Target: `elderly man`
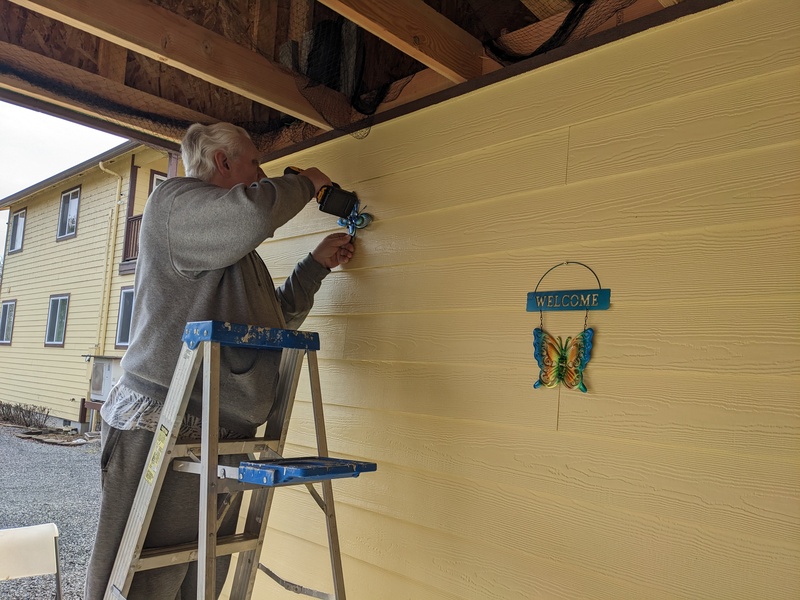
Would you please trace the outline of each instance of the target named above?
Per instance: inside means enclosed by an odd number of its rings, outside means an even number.
[[[143,216],[135,282],[135,303],[131,329],[131,343],[121,363],[125,372],[102,407],[102,501],[96,539],[87,574],[86,600],[102,599],[181,347],[181,337],[186,321],[218,320],[281,328],[298,328],[313,306],[313,297],[331,268],[350,261],[354,248],[347,233],[329,235],[297,265],[290,277],[277,290],[256,248],[302,209],[330,179],[316,168],[268,180],[260,168],[258,151],[244,130],[229,123],[206,126],[195,124],[189,128],[181,144],[186,177],[165,180],[149,197]],[[267,417],[275,396],[280,353],[223,347],[220,362],[220,437],[251,437]],[[144,546],[158,547],[197,540],[199,488],[197,476],[168,471]],[[127,599],[168,600],[196,598],[196,562],[141,572],[135,576]],[[193,391],[181,429],[182,436],[199,436],[202,395],[199,380]],[[237,505],[219,529],[221,536],[235,532]],[[218,588],[225,580],[229,558],[218,559]]]

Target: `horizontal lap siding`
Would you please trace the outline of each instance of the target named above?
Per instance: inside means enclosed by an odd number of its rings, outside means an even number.
[[[111,357],[121,358],[125,350],[115,348],[121,288],[132,287],[134,282],[134,273],[119,275],[119,268],[123,258],[128,206],[130,195],[131,154],[126,154],[105,167],[122,177],[116,227],[114,238],[113,256],[108,266],[111,271],[111,280],[106,332],[101,347],[96,354]],[[135,152],[135,164],[141,167],[137,170],[133,214],[140,214],[146,202],[151,170],[167,172],[167,160],[164,152],[142,147]],[[102,273],[105,265],[105,245],[103,251],[95,256],[97,273]],[[111,175],[106,175],[107,179],[113,183],[114,187],[109,197],[113,197],[117,189],[117,180]],[[109,221],[113,218],[113,203],[107,206]],[[99,311],[100,303],[100,296],[98,296],[97,306]]]
[[[74,420],[78,419],[81,398],[87,397],[90,375],[89,366],[80,355],[95,354],[103,289],[103,271],[117,185],[116,179],[95,169],[43,191],[20,204],[28,209],[26,220],[23,251],[8,257],[2,286],[2,299],[17,299],[12,346],[0,346],[0,401],[30,404],[50,410],[51,416]],[[64,347],[44,347],[50,295],[70,294]],[[81,190],[76,237],[56,242],[56,235],[61,193],[79,185]],[[117,164],[125,158],[114,161],[114,168],[123,169]]]
[[[115,240],[114,258],[111,265],[112,275],[109,304],[108,325],[104,342],[103,355],[119,358],[124,354],[124,348],[115,348],[119,311],[121,289],[134,286],[135,273],[121,275],[118,270],[123,259],[128,207],[130,199],[130,189],[131,157],[127,154],[114,168],[123,178],[121,194],[122,194]],[[167,173],[168,169],[167,152],[141,147],[135,154],[134,164],[138,167],[133,202],[132,215],[141,215],[147,200],[152,171]],[[179,175],[183,175],[183,169],[180,165]]]
[[[304,328],[321,333],[321,375],[331,453],[378,461],[379,472],[335,484],[349,598],[511,599],[550,598],[796,598],[800,590],[800,413],[796,398],[800,375],[800,174],[800,7],[791,0],[738,0],[378,126],[363,140],[344,138],[266,166],[267,173],[279,173],[287,163],[318,166],[359,195],[377,220],[358,235],[355,260],[329,277]],[[589,314],[596,342],[585,376],[589,393],[531,387],[537,376],[531,333],[540,315],[525,312],[526,296],[549,267],[565,260],[586,262],[612,292],[612,310]],[[323,560],[310,577],[326,590],[322,518],[300,491],[280,490],[276,496],[273,530],[280,545],[265,549],[264,562],[301,580],[306,557]],[[278,282],[324,233],[337,230],[334,219],[311,206],[260,249]],[[288,453],[309,454],[313,445],[309,385],[301,382]],[[595,279],[576,265],[551,272],[541,289],[588,288]],[[583,313],[544,314],[544,327],[557,336],[576,335],[583,327]],[[260,578],[256,598],[294,598]]]

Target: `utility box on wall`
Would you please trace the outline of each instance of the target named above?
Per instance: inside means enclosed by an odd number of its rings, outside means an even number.
[[[107,359],[95,358],[93,362],[91,381],[90,397],[93,402],[101,402],[106,399],[112,386],[112,359]]]
[[[81,423],[86,423],[90,432],[99,429],[99,411],[102,404],[107,398],[110,391],[122,375],[122,369],[120,365],[120,358],[110,357],[94,357],[92,365],[89,402],[86,402],[87,413],[83,414],[80,419]]]

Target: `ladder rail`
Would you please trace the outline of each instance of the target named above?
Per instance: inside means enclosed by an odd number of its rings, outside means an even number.
[[[334,588],[334,594],[335,600],[345,600],[345,590],[343,570],[334,503],[332,483],[330,479],[322,481],[322,486],[325,518]],[[320,456],[328,457],[328,449],[322,400],[321,386],[316,352],[308,352],[308,367],[310,381],[317,447]]]
[[[219,444],[219,399],[220,343],[207,341],[202,344],[204,352],[202,425],[201,430],[201,446],[202,466],[199,479],[200,491],[197,576],[198,590],[204,590],[204,600],[216,600],[217,516],[217,471]]]

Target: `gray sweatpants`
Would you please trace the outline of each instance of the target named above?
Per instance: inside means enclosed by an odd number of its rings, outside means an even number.
[[[101,478],[102,492],[100,512],[95,542],[87,572],[85,600],[102,600],[113,566],[154,434],[145,430],[126,431],[115,429],[103,421],[101,437]],[[197,541],[199,513],[199,476],[175,471],[170,468],[167,473],[145,541],[144,548],[158,547]],[[127,600],[194,600],[197,596],[197,568],[195,562],[139,572],[134,577]],[[228,511],[218,535],[227,535],[235,532],[241,498],[239,494],[237,500]],[[217,598],[225,581],[230,560],[230,556],[217,559]],[[237,464],[243,457],[220,457],[220,464]]]

